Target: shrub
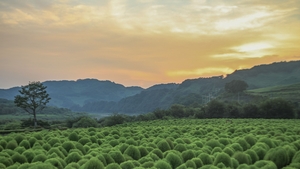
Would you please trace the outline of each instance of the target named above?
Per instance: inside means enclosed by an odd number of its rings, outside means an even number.
[[[153,161],[149,161],[144,163],[141,165],[141,167],[146,168],[153,168],[155,163]]]
[[[199,168],[203,166],[203,163],[200,158],[193,158],[192,160],[195,164],[197,169],[198,168]]]
[[[254,144],[258,141],[257,140],[254,135],[248,135],[244,137],[245,141],[251,146],[256,145]]]
[[[227,138],[220,138],[218,141],[222,144],[226,146],[227,145],[231,143],[231,141]]]
[[[18,145],[16,141],[14,140],[12,140],[8,142],[6,146],[6,149],[9,149],[14,150],[17,146],[18,148]]]
[[[254,163],[259,160],[259,158],[255,151],[251,149],[249,149],[246,151],[244,152],[249,155],[251,159],[252,163]]]
[[[94,157],[92,158],[85,163],[83,169],[103,169],[105,168],[103,164],[98,158]]]
[[[118,145],[119,145],[119,141],[117,140],[112,140],[108,143],[113,147],[114,147]]]
[[[105,157],[101,154],[98,154],[96,157],[102,162],[105,167],[107,164]],[[90,158],[89,157],[89,159],[90,159]]]
[[[69,141],[65,141],[62,145],[63,148],[68,152],[72,149],[76,148],[75,147],[73,143],[74,142]]]
[[[131,145],[124,151],[124,155],[125,154],[131,157],[136,160],[140,159],[141,157],[141,156],[140,152],[138,148],[132,145]]]
[[[186,162],[186,161],[191,159],[195,157],[195,155],[193,151],[191,150],[187,150],[183,152],[182,153],[182,157],[184,162]]]
[[[0,144],[4,149],[6,147],[7,143],[8,142],[3,139],[0,140]]]
[[[69,163],[65,168],[66,169],[79,169],[80,167],[81,166],[77,163],[71,162],[73,163]]]
[[[92,141],[88,138],[81,138],[81,140],[80,138],[78,142],[82,144],[83,145],[87,144],[88,143]]]
[[[67,157],[66,156],[65,161],[66,163],[77,162],[82,159],[81,155],[77,152],[71,152],[73,153],[69,153]]]
[[[106,153],[104,153],[102,154],[105,159],[106,164],[115,163],[114,159],[108,154]],[[98,157],[98,159],[99,159],[99,158]]]
[[[126,161],[120,164],[120,167],[123,169],[131,169],[135,167],[134,163],[130,160],[128,161]]]
[[[26,149],[23,147],[18,146],[18,147],[14,149],[14,151],[19,153],[22,154]]]
[[[156,167],[158,169],[172,169],[171,165],[165,161],[164,160],[160,160],[156,162],[155,161],[154,167]]]
[[[166,158],[165,158],[167,162],[169,162],[172,168],[175,168],[181,165],[182,163],[182,159],[176,154],[172,152],[171,152],[167,154]]]
[[[51,148],[51,146],[47,143],[43,145],[42,148],[47,151],[49,151]]]
[[[252,163],[251,158],[249,155],[242,152],[235,152],[232,157],[236,159],[239,163],[240,164],[248,164],[248,165]]]
[[[31,150],[27,150],[23,152],[22,155],[24,155],[29,163],[31,163],[34,157],[35,157],[35,153]]]
[[[17,134],[14,138],[16,141],[18,145],[22,140],[26,139],[25,138],[23,135],[19,134]]]
[[[277,166],[276,165],[273,161],[261,160],[256,162],[255,161],[254,166],[255,166],[259,168],[273,169],[277,169]]]
[[[252,148],[255,152],[257,155],[260,161],[261,160],[262,160],[266,154],[267,152],[268,151],[263,148],[258,146]]]
[[[237,143],[240,144],[240,145],[243,149],[245,151],[250,148],[250,145],[247,143],[245,139],[239,138],[241,139],[238,139]]]
[[[157,161],[161,159],[155,154],[151,152],[147,155],[153,159],[153,161]]]
[[[203,165],[208,165],[213,163],[213,161],[211,157],[206,153],[201,153],[199,156],[199,157],[203,163]]]
[[[65,155],[61,152],[59,148],[55,147],[54,147],[50,149],[47,154],[50,155],[54,153],[59,157],[63,159],[65,158]]]
[[[212,156],[214,153],[221,152],[222,152],[222,149],[220,147],[216,147],[212,149],[214,150],[211,151]]]
[[[108,165],[104,168],[109,169],[122,169],[119,164],[115,163],[112,163]]]
[[[142,158],[143,157],[145,156],[148,155],[149,151],[144,147],[143,146],[139,146],[138,148],[140,152]]]
[[[30,143],[26,140],[24,140],[20,142],[19,146],[26,148],[24,149],[29,149],[30,147]]]
[[[197,168],[196,163],[195,165],[194,161],[191,160],[187,160],[185,164],[187,168],[193,168],[193,169]]]
[[[110,151],[109,154],[114,160],[116,163],[120,164],[125,161],[125,159],[121,153],[120,151]]]
[[[219,141],[214,139],[210,139],[212,140],[207,141],[205,145],[206,145],[212,148],[219,147],[223,147]]]
[[[58,158],[49,158],[51,159],[47,159],[44,163],[48,163],[55,167],[59,169],[64,169],[64,166]]]
[[[221,152],[223,153],[218,153],[215,160],[214,159],[214,164],[216,167],[219,163],[223,163],[226,167],[233,168],[233,166],[230,156],[228,154]]]
[[[240,144],[236,143],[234,143],[229,146],[235,151],[243,151],[243,149]]]
[[[296,152],[292,159],[292,163],[300,162],[300,151]]]
[[[34,137],[38,140],[43,140],[43,135],[42,137],[41,133],[34,133],[33,136]]]
[[[260,142],[264,143],[270,147],[268,148],[272,148],[276,147],[274,143],[270,138],[264,137],[258,140],[258,142]]]
[[[18,153],[15,153],[11,158],[15,164],[17,162],[21,164],[24,163],[28,162],[27,161],[26,157],[25,156]]]
[[[181,152],[188,150],[187,149],[184,144],[178,143],[180,144],[177,144],[174,148],[174,150]]]
[[[86,159],[84,158],[80,160],[76,163],[80,166],[82,166],[79,168],[82,168],[89,160],[90,159]],[[90,160],[92,158],[91,156]]]
[[[157,147],[163,152],[164,152],[171,149],[167,141],[166,140],[162,140],[157,143]]]
[[[98,125],[96,120],[90,117],[86,116],[83,116],[79,117],[73,120],[74,121],[70,120],[68,124],[69,124],[69,127],[71,124],[71,127],[78,128],[84,128],[93,127],[97,127],[97,125]]]
[[[7,167],[13,164],[13,162],[11,158],[3,157],[5,156],[0,156],[0,165],[2,163],[3,164]]]
[[[52,147],[53,146],[57,143],[60,143],[60,140],[57,138],[52,138],[48,141],[48,145],[49,143]]]
[[[289,163],[289,158],[285,149],[281,147],[275,147],[277,148],[273,148],[268,151],[264,158],[264,160],[269,160],[274,162],[278,168],[281,168],[285,166]]]
[[[164,155],[163,157],[163,154],[161,150],[157,148],[156,148],[151,151],[151,152],[155,154],[161,159],[163,159]]]
[[[37,139],[34,137],[30,137],[32,138],[28,138],[30,139],[28,140],[30,144],[30,145],[32,148],[35,143],[36,143]]]
[[[32,160],[32,162],[39,162],[37,161],[43,162],[47,160],[47,156],[44,154],[39,154],[35,156]]]
[[[68,137],[69,140],[72,141],[78,141],[79,139],[79,137],[77,133],[76,132],[72,132]]]
[[[230,156],[232,156],[234,154],[234,150],[230,147],[225,147],[223,150],[223,152],[229,155]]]

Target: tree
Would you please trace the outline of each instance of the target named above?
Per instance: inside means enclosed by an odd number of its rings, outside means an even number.
[[[281,98],[276,98],[274,99],[270,99],[265,101],[260,104],[260,110],[264,118],[281,119],[281,118],[286,119],[296,118],[295,117],[293,106],[291,103]]]
[[[210,101],[207,105],[206,112],[205,112],[207,116],[207,117],[212,118],[222,118],[226,109],[225,105],[224,103],[217,100],[214,100]]]
[[[233,80],[230,82],[225,84],[225,90],[228,92],[233,93],[237,93],[242,92],[248,88],[248,84],[244,81],[240,80]]]
[[[37,82],[29,82],[29,84],[25,86],[22,86],[21,90],[19,90],[19,91],[21,95],[19,95],[15,96],[15,98],[14,102],[16,105],[17,106],[23,109],[28,113],[33,115],[34,117],[34,127],[38,126],[37,125],[36,113],[42,111],[51,98],[50,98],[48,93],[47,95],[46,89],[47,87],[42,84],[43,83]]]
[[[240,92],[242,92],[247,89],[248,85],[245,81],[239,80],[233,80],[230,82],[225,84],[225,89],[227,92],[234,93],[238,93],[238,104],[240,100]]]

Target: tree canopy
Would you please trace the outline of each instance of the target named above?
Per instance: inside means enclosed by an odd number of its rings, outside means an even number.
[[[15,96],[15,98],[14,102],[16,105],[17,106],[23,109],[30,114],[32,114],[34,117],[34,125],[36,128],[37,124],[36,113],[43,110],[51,98],[50,98],[48,93],[46,91],[46,86],[39,82],[30,82],[28,85],[24,86],[22,86],[21,90],[19,90],[20,95]]]
[[[225,90],[228,92],[233,93],[237,93],[242,92],[248,88],[248,84],[244,81],[240,80],[233,80],[230,82],[225,84]]]

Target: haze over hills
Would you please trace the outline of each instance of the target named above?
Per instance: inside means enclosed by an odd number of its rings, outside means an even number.
[[[146,89],[139,87],[124,87],[123,85],[108,81],[101,81],[94,79],[88,79],[73,81],[47,81],[42,83],[48,87],[46,88],[52,99],[49,105],[69,108],[75,111],[80,111],[100,113],[112,113],[114,112],[132,114],[145,113],[152,111],[159,108],[164,109],[168,108],[173,104],[179,104],[188,105],[206,103],[205,96],[216,97],[224,90],[224,85],[232,80],[243,80],[247,82],[249,86],[249,89],[255,89],[274,86],[300,83],[300,61],[292,61],[290,62],[281,62],[264,65],[259,65],[249,69],[238,70],[228,75],[224,78],[223,76],[218,76],[207,78],[189,79],[184,81],[180,84],[171,83],[169,84],[158,84]],[[13,100],[14,96],[18,94],[19,87],[15,87],[8,89],[0,89],[0,98]]]

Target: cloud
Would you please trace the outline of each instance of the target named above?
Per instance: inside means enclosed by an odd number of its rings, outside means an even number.
[[[142,83],[145,87],[158,82],[179,82],[187,78],[193,78],[223,74],[239,68],[248,68],[254,65],[272,61],[289,60],[296,59],[300,51],[298,45],[300,41],[299,31],[300,21],[298,17],[300,13],[298,8],[299,2],[291,0],[287,1],[212,1],[165,1],[151,0],[127,1],[123,0],[101,1],[88,0],[84,1],[57,0],[51,1],[41,1],[37,0],[21,1],[0,1],[0,78],[9,80],[8,75],[17,79],[34,79],[73,79],[89,77],[104,79],[109,79],[125,84]],[[1,79],[0,87],[5,85]]]

